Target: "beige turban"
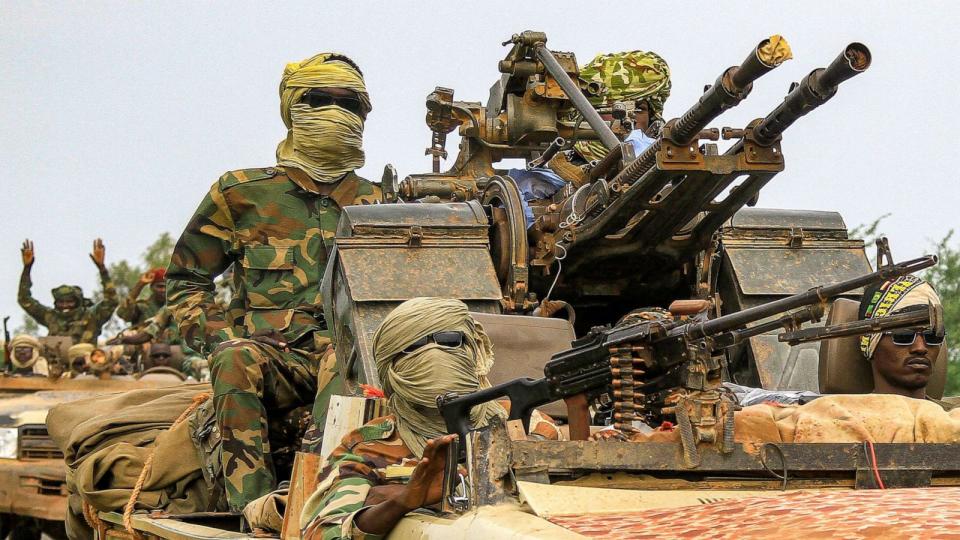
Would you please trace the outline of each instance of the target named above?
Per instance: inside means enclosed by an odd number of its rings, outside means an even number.
[[[920,278],[912,275],[908,275],[883,283],[878,287],[870,288],[864,293],[859,312],[859,318],[863,320],[884,318],[914,306],[941,305],[940,298],[931,286]],[[866,359],[871,358],[883,334],[869,334],[860,337],[860,348]]]
[[[10,342],[10,359],[12,364],[19,369],[28,368],[34,365],[40,357],[40,343],[38,339],[32,336],[23,334],[15,336]],[[33,352],[31,358],[24,362],[17,360],[15,353],[16,348],[25,346],[31,348]]]
[[[381,386],[388,397],[388,405],[397,416],[397,430],[404,443],[418,456],[422,456],[427,440],[447,434],[447,430],[436,404],[437,396],[451,392],[463,395],[491,386],[486,376],[493,365],[493,353],[491,343],[482,326],[470,316],[466,306],[461,300],[438,298],[414,298],[401,304],[386,317],[374,336],[373,351]],[[465,338],[462,347],[452,348],[431,343],[410,353],[404,353],[403,349],[420,338],[441,331],[461,331]],[[495,415],[506,419],[506,411],[496,402],[475,406],[471,412],[471,421],[475,427],[484,427]]]
[[[360,116],[336,106],[314,108],[300,102],[307,90],[318,88],[341,88],[355,92],[366,110],[372,110],[362,74],[346,56],[334,53],[321,53],[300,62],[288,63],[284,70],[279,88],[281,103],[281,116],[288,130],[285,140],[280,143],[277,149],[277,159],[279,165],[296,167],[306,172],[317,182],[335,182],[345,174],[363,166],[365,158],[362,148],[362,136],[364,121]]]

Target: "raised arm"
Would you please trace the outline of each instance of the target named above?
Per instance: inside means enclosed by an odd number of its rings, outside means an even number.
[[[93,251],[90,255],[91,259],[97,267],[99,272],[103,294],[103,299],[92,308],[99,325],[105,324],[111,317],[118,304],[118,294],[105,265],[105,248],[102,240],[98,238],[93,242]]]
[[[140,319],[141,313],[141,308],[138,301],[140,295],[143,289],[153,281],[153,271],[148,271],[141,276],[126,296],[122,298],[116,312],[119,317],[124,320],[131,323]]]
[[[24,240],[21,251],[23,266],[18,292],[18,303],[24,310],[40,324],[46,326],[46,316],[53,311],[51,308],[44,306],[34,299],[31,293],[32,283],[30,273],[35,259],[35,255],[33,242],[29,240]]]
[[[234,229],[233,219],[219,188],[219,184],[215,184],[192,217],[175,246],[167,273],[167,302],[180,329],[184,342],[190,347],[202,353],[209,353],[219,343],[235,336],[232,321],[228,321],[224,311],[216,301],[214,279],[233,262],[230,252]]]

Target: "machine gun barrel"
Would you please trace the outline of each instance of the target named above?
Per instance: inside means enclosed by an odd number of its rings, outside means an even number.
[[[772,37],[760,42],[741,65],[730,67],[721,74],[713,85],[709,87],[696,103],[678,119],[671,122],[670,140],[677,145],[688,145],[709,123],[726,110],[737,105],[748,96],[752,89],[753,81],[772,70],[786,60],[790,55],[776,56],[764,52],[766,47],[771,44]],[[656,164],[656,155],[662,146],[659,139],[619,173],[614,179],[613,183],[632,184]],[[776,37],[785,47],[786,41]]]
[[[869,319],[829,326],[801,329],[779,335],[777,340],[793,345],[820,340],[877,333],[895,329],[907,329],[918,330],[931,327],[938,333],[943,333],[942,307],[930,305],[928,309],[911,311],[892,315],[878,319]]]
[[[819,68],[811,72],[792,90],[778,107],[764,118],[754,131],[754,137],[758,144],[765,146],[771,145],[779,139],[785,129],[802,116],[825,103],[835,95],[840,83],[866,70],[871,65],[871,53],[865,45],[855,42],[848,45],[840,55],[826,68]]]
[[[681,333],[691,339],[697,339],[730,331],[785,311],[818,302],[824,302],[831,298],[871,284],[909,274],[935,265],[939,261],[936,255],[930,255],[883,267],[872,273],[831,285],[817,287],[801,293],[710,320],[692,324],[670,330],[667,335],[672,336]]]
[[[535,47],[536,55],[546,70],[557,82],[561,88],[600,139],[601,142],[608,151],[616,147],[620,141],[584,95],[577,83],[573,81],[559,63],[551,51],[547,49],[544,43],[538,43]]]

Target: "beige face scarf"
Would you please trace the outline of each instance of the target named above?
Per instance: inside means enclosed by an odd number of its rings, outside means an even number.
[[[397,417],[397,431],[405,445],[418,456],[422,456],[427,440],[447,434],[447,429],[436,405],[436,396],[451,392],[465,394],[491,386],[486,376],[493,364],[492,344],[480,325],[470,317],[465,304],[459,300],[438,298],[414,298],[403,303],[387,316],[374,336],[373,351],[382,388],[388,397],[388,405]],[[403,349],[420,338],[441,331],[461,331],[465,337],[463,345],[455,348],[429,344],[410,353],[402,353]],[[507,418],[506,411],[498,403],[491,402],[472,408],[471,421],[476,428],[486,426],[493,417]]]
[[[32,367],[37,361],[39,357],[40,343],[35,337],[27,335],[17,335],[9,342],[10,352],[10,361],[16,368],[21,369]],[[32,351],[31,358],[24,362],[17,359],[15,352],[18,347],[29,347]]]
[[[334,105],[316,108],[301,103],[302,96],[309,90],[316,88],[341,88],[355,92],[366,110],[371,110],[368,94],[361,74],[346,57],[332,53],[322,53],[303,61],[291,63],[286,66],[280,83],[281,115],[288,130],[285,140],[280,143],[277,149],[277,161],[279,165],[296,167],[303,170],[315,181],[326,183],[336,182],[345,174],[364,165],[365,159],[362,143],[364,121],[360,116]]]

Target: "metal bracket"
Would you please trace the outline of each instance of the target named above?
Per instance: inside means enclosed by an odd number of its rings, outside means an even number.
[[[798,248],[802,247],[804,239],[804,233],[802,227],[792,227],[789,232],[788,244],[790,248]]]
[[[422,226],[418,225],[414,225],[410,227],[408,234],[407,243],[410,247],[421,247],[423,239],[423,231]]]
[[[878,269],[884,267],[893,265],[893,260],[891,251],[889,245],[888,237],[882,236],[877,238],[875,242],[877,250],[876,263]]]

